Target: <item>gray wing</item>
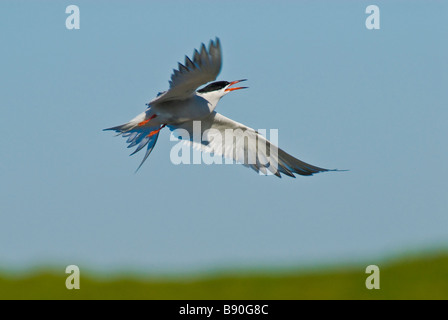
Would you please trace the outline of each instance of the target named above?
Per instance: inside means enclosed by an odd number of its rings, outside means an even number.
[[[218,113],[214,112],[209,116],[201,120],[201,128],[200,128],[203,141],[195,141],[193,138],[193,122],[188,122],[178,126],[171,126],[170,129],[178,133],[181,138],[190,137],[189,143],[205,152],[211,153],[231,159],[246,166],[251,168],[257,172],[266,175],[273,174],[281,178],[281,173],[294,177],[294,173],[297,174],[307,176],[320,172],[331,171],[335,171],[314,166],[295,158],[273,144],[253,129],[230,119]],[[180,129],[186,130],[188,134],[182,134]]]
[[[196,50],[194,51],[193,60],[185,56],[185,64],[178,63],[178,70],[174,69],[171,77],[169,90],[164,92],[148,103],[149,104],[159,103],[174,100],[182,100],[191,97],[198,87],[208,82],[215,80],[220,72],[222,65],[222,55],[220,42],[217,37],[214,42],[212,39],[207,50],[204,44],[201,45],[200,51]]]

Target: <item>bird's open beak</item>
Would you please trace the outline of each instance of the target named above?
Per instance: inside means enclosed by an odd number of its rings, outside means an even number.
[[[236,90],[243,89],[244,89],[248,87],[237,87],[231,88],[229,87],[237,83],[242,82],[248,80],[246,79],[241,79],[243,80],[232,81],[225,90],[225,92],[228,92]]]

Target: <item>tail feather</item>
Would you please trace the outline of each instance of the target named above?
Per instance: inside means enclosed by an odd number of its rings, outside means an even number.
[[[128,149],[137,146],[137,148],[129,155],[133,155],[138,152],[146,146],[147,146],[147,150],[143,159],[136,171],[138,171],[148,157],[152,151],[156,143],[158,138],[159,132],[150,134],[161,127],[160,125],[154,126],[135,126],[134,123],[127,123],[125,124],[105,129],[103,131],[111,130],[116,132],[117,136],[121,135],[125,138],[127,138],[126,143],[128,143]]]
[[[134,126],[135,128],[135,124],[131,122],[128,122],[128,123],[121,125],[109,128],[103,129],[103,131],[114,131],[118,133],[118,135],[130,132],[130,131]]]
[[[149,133],[145,130],[144,132],[138,132],[134,135],[132,135],[128,138],[127,143],[129,143],[128,148],[131,148],[137,145],[139,145],[134,153],[138,152],[142,148],[146,145],[148,137],[147,136],[151,131],[149,131]],[[155,128],[156,131],[157,127],[152,127]]]
[[[146,160],[152,151],[157,141],[159,134],[159,133],[156,134],[150,137],[149,141],[147,143],[147,150],[144,157],[141,162],[136,171],[137,172]]]

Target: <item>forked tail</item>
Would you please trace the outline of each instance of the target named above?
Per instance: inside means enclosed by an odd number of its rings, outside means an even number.
[[[142,161],[136,171],[138,171],[148,157],[152,151],[157,141],[160,130],[164,126],[136,126],[130,123],[125,124],[105,129],[103,131],[109,130],[117,132],[117,136],[121,135],[122,137],[127,138],[126,143],[128,143],[128,149],[137,146],[137,148],[129,155],[133,155],[138,152],[146,146],[147,148],[145,155]]]

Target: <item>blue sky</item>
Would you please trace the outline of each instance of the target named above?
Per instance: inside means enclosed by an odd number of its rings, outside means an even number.
[[[323,1],[283,2],[225,1],[159,2],[81,1],[5,1],[0,3],[1,135],[0,180],[0,268],[24,270],[40,264],[76,265],[98,271],[130,269],[150,272],[190,271],[229,267],[287,266],[352,261],[378,262],[381,257],[448,244],[448,185],[447,112],[448,30],[446,23],[446,1]],[[168,154],[175,143],[169,140],[169,132],[162,131],[155,149],[138,174],[134,173],[143,155],[130,156],[123,139],[101,130],[127,121],[145,109],[145,103],[167,87],[171,71],[184,56],[216,36],[221,39],[224,63],[219,79],[230,81],[245,78],[250,89],[226,95],[216,111],[256,129],[279,129],[279,146],[300,159],[321,167],[351,170],[293,179],[257,176],[253,171],[238,165],[172,165]],[[72,3],[80,6],[80,30],[65,29],[65,8]],[[381,30],[367,30],[365,8],[372,3],[380,7]]]

